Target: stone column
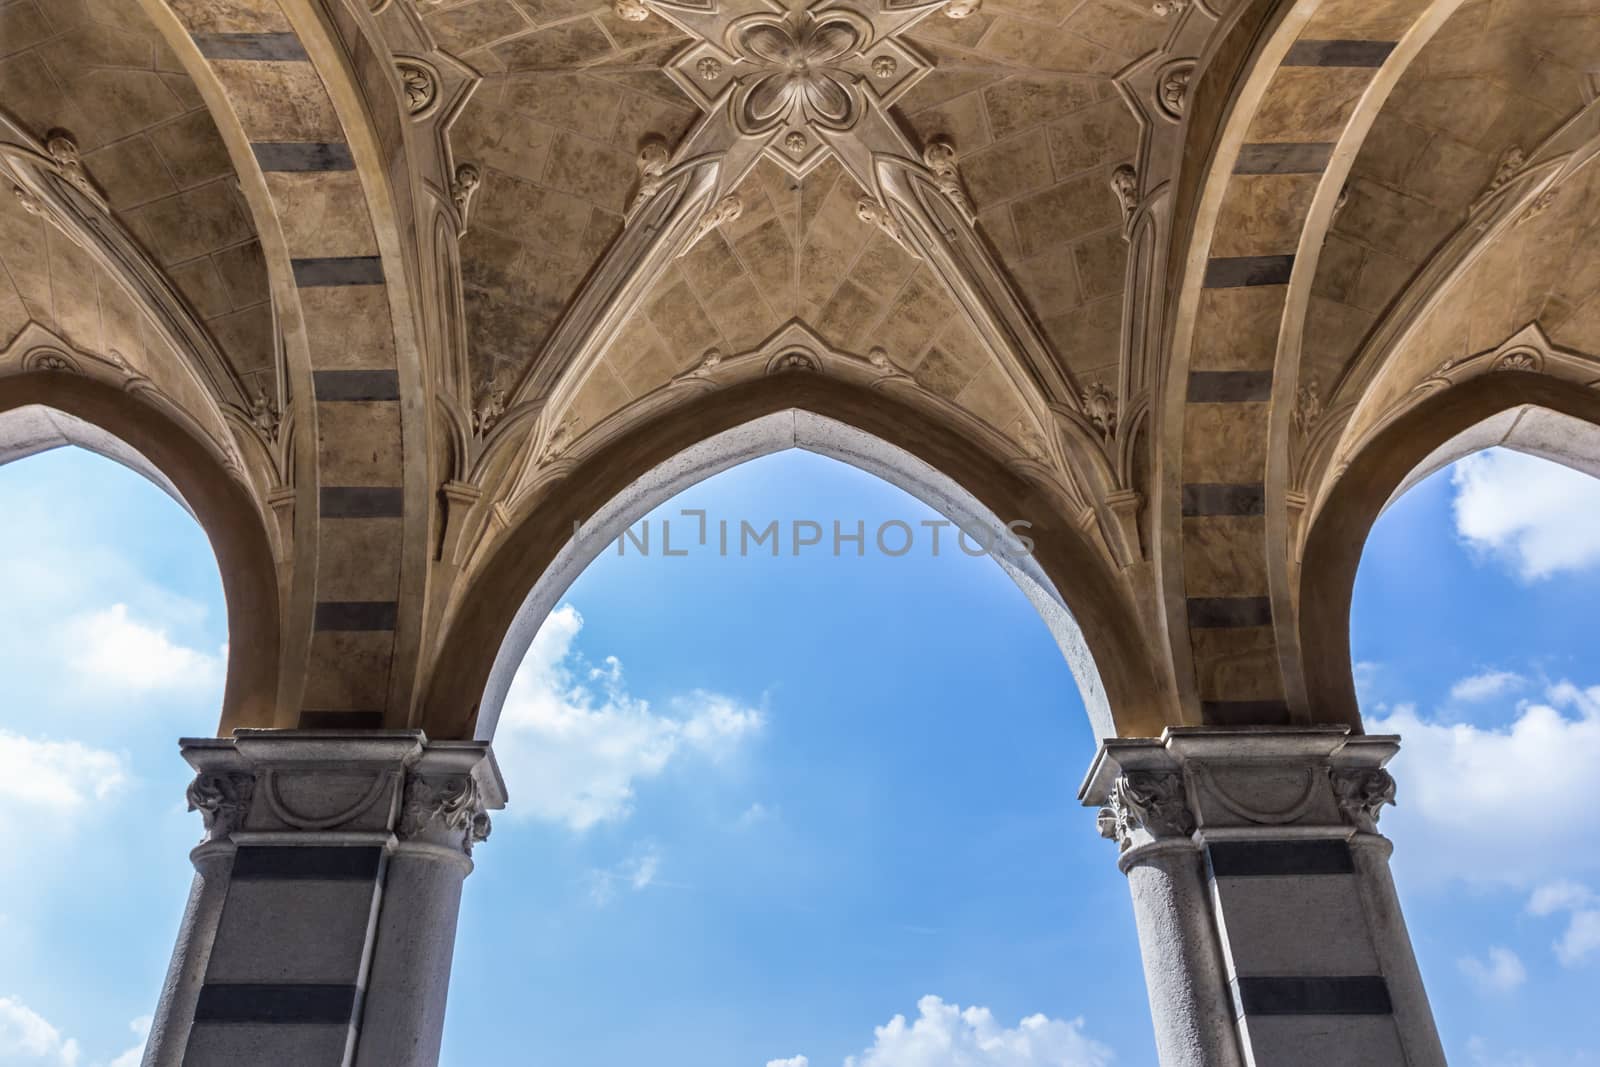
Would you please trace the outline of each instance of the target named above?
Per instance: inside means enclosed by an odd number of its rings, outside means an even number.
[[[1289,1063],[1331,1067],[1444,1067],[1445,1061],[1388,870],[1389,842],[1377,832],[1378,812],[1394,798],[1394,781],[1383,768],[1399,747],[1396,738],[1351,736],[1347,727],[1171,728],[1160,738],[1105,741],[1081,793],[1084,803],[1101,805],[1100,831],[1118,842],[1133,891],[1162,1067],[1223,1064],[1268,1067]],[[1160,885],[1182,885],[1181,891],[1150,892],[1151,869],[1162,871]],[[1193,861],[1181,866],[1169,857],[1187,855]],[[1227,1008],[1218,1019],[1218,997]]]
[[[488,810],[504,807],[504,788],[486,743],[428,743],[419,731],[363,732],[248,730],[229,738],[183,741],[183,753],[199,773],[189,797],[205,818],[207,837],[195,854],[199,873],[146,1053],[144,1067],[280,1067],[350,1067],[358,1062],[408,1067],[437,1064],[462,878],[471,870],[471,846],[488,835]]]

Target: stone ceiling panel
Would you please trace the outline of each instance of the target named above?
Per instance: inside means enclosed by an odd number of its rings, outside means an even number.
[[[1428,43],[1400,81],[1361,148],[1319,266],[1307,319],[1304,349],[1305,370],[1325,387],[1337,380],[1368,334],[1443,241],[1467,220],[1467,211],[1486,191],[1513,152],[1529,154],[1593,97],[1593,58],[1600,50],[1600,8],[1583,0],[1482,0],[1465,5]],[[1504,330],[1486,344],[1495,345],[1506,336]]]
[[[638,157],[645,143],[677,146],[701,120],[703,102],[721,89],[723,59],[704,67],[683,28],[657,12],[632,20],[621,6],[522,0],[447,0],[424,17],[441,42],[487,76],[451,133],[455,156],[485,169],[463,255],[475,395],[515,390],[619,229],[639,182]],[[990,3],[967,19],[920,15],[888,75],[894,119],[915,146],[949,142],[982,237],[1008,273],[1051,356],[1077,376],[1115,380],[1127,249],[1111,173],[1137,156],[1141,128],[1109,76],[1161,45],[1172,25],[1135,0],[1097,0],[1065,5],[1018,0]],[[710,347],[740,351],[793,317],[843,347],[880,335],[898,366],[918,366],[955,310],[944,284],[903,240],[865,216],[863,179],[831,156],[799,166],[780,153],[753,169],[738,186],[744,211],[675,262],[644,304],[682,303],[669,363],[679,371]],[[621,368],[610,356],[612,376],[632,395],[644,387],[640,362]],[[692,80],[697,69],[710,85],[703,91]],[[870,76],[858,84],[883,93]]]
[[[165,271],[233,363],[250,395],[274,373],[271,322],[265,263],[224,144],[194,84],[136,2],[128,0],[11,0],[0,7],[0,102],[42,142],[52,130],[65,130],[75,143],[89,177],[105,195],[116,216]],[[67,293],[67,275],[58,272],[44,325],[65,329],[76,343],[101,351],[83,325],[97,316],[96,303],[107,299],[103,288],[85,282],[81,293]],[[29,269],[18,262],[22,255],[14,247],[5,254],[14,276]],[[135,346],[123,354],[133,359],[141,349]]]

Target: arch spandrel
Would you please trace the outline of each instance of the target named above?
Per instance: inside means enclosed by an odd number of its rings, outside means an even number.
[[[497,653],[530,589],[558,559],[576,523],[587,522],[647,473],[704,441],[779,412],[798,410],[838,423],[910,456],[970,492],[991,513],[1031,521],[1037,566],[1057,590],[1087,640],[1117,730],[1132,735],[1159,733],[1174,705],[1162,691],[1153,648],[1141,630],[1131,590],[1059,497],[991,458],[990,454],[909,406],[876,392],[813,373],[797,372],[764,377],[701,396],[657,417],[647,419],[541,486],[462,591],[439,648],[422,725],[431,737],[471,737]]]

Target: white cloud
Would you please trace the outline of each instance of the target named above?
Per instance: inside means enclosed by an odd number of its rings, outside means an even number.
[[[1385,829],[1397,842],[1396,862],[1413,878],[1425,881],[1495,882],[1523,887],[1600,868],[1600,850],[1571,847],[1573,842],[1600,839],[1600,777],[1593,770],[1600,762],[1600,687],[1585,690],[1565,682],[1548,687],[1541,702],[1522,701],[1511,724],[1497,729],[1425,719],[1409,704],[1368,720],[1370,732],[1401,734],[1402,748],[1393,768],[1398,785],[1399,806],[1384,816]]]
[[[615,899],[619,887],[626,887],[635,892],[643,891],[656,883],[661,863],[660,851],[652,846],[644,849],[611,869],[591,869],[588,876],[590,900],[597,906],[604,907]]]
[[[25,1057],[32,1061],[53,1062],[66,1067],[75,1067],[79,1058],[79,1048],[75,1040],[63,1038],[60,1032],[37,1013],[12,996],[0,997],[0,1058]]]
[[[1543,579],[1562,571],[1585,569],[1600,561],[1600,526],[1592,518],[1600,509],[1600,480],[1565,466],[1525,454],[1495,448],[1461,459],[1453,467],[1451,477],[1456,490],[1454,509],[1457,533],[1472,546],[1511,565],[1525,581]]]
[[[1586,962],[1590,955],[1600,952],[1600,896],[1585,886],[1569,880],[1562,880],[1539,887],[1532,893],[1527,910],[1535,916],[1545,917],[1567,912],[1567,926],[1553,946],[1557,957],[1565,966],[1576,967]]]
[[[511,685],[495,738],[497,756],[516,800],[509,811],[563,824],[576,831],[625,818],[632,811],[636,783],[659,776],[673,761],[691,753],[719,762],[729,758],[765,725],[763,713],[716,694],[700,690],[671,702],[669,715],[655,714],[648,702],[628,694],[618,659],[609,656],[602,666],[585,670],[572,644],[584,621],[571,605],[562,605],[544,622]]]
[[[1523,686],[1527,681],[1518,673],[1499,670],[1491,670],[1459,680],[1450,689],[1450,699],[1459,702],[1482,702],[1505,694]]]
[[[128,782],[129,773],[123,758],[115,753],[90,747],[76,741],[37,740],[0,729],[0,828],[12,820],[8,817],[31,811],[48,812],[52,819],[71,818],[93,801],[103,800]]]
[[[946,1004],[940,997],[929,995],[918,1000],[918,1017],[910,1023],[900,1014],[875,1030],[875,1043],[859,1055],[846,1058],[845,1067],[1106,1067],[1114,1057],[1109,1048],[1083,1034],[1084,1020],[1059,1020],[1036,1014],[1023,1018],[1015,1028],[1001,1027],[987,1008]]]
[[[1560,880],[1538,887],[1530,897],[1527,911],[1536,916],[1549,916],[1559,911],[1572,910],[1594,902],[1595,895],[1584,886],[1569,880]]]
[[[164,629],[132,619],[125,604],[117,603],[106,609],[69,618],[63,629],[66,661],[82,680],[99,688],[144,692],[191,688],[216,684],[222,675],[223,659],[173,643]]]
[[[809,1067],[809,1061],[807,1057],[802,1055],[781,1059],[774,1059],[767,1062],[766,1067]]]
[[[151,1016],[142,1016],[129,1022],[129,1029],[139,1038],[139,1043],[127,1050],[111,1061],[108,1067],[139,1067],[144,1054],[146,1042],[153,1020]]]
[[[1498,946],[1489,948],[1485,961],[1470,957],[1461,958],[1457,964],[1482,992],[1492,994],[1504,994],[1512,992],[1527,980],[1527,972],[1520,958],[1512,950]]]

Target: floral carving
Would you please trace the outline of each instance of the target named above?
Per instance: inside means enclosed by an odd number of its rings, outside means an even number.
[[[251,423],[270,440],[276,441],[280,424],[280,415],[276,405],[268,396],[264,388],[258,385],[251,406]]]
[[[476,781],[470,774],[439,776],[414,775],[407,781],[397,836],[407,841],[430,831],[441,832],[452,837],[459,835],[461,848],[470,855],[475,844],[488,838],[491,830],[491,820],[482,805]]]
[[[737,220],[743,213],[743,200],[736,194],[730,194],[720,199],[712,209],[702,216],[685,248],[691,248],[712,230],[726,223]]]
[[[50,132],[45,145],[46,151],[55,163],[61,176],[82,192],[91,196],[99,196],[83,167],[76,142],[67,132],[58,129]]]
[[[1187,94],[1193,71],[1193,65],[1187,63],[1168,68],[1161,79],[1159,89],[1158,101],[1163,111],[1173,119],[1180,119],[1185,110]]]
[[[1114,432],[1117,420],[1117,400],[1115,394],[1101,382],[1091,382],[1081,395],[1084,413],[1095,428],[1108,439]]]
[[[437,84],[433,73],[421,64],[406,60],[396,61],[396,66],[405,98],[408,113],[414,116],[420,115],[429,110],[437,98]]]
[[[1518,220],[1518,224],[1527,222],[1543,214],[1555,201],[1557,194],[1556,189],[1547,189],[1536,198],[1525,210]]]
[[[461,231],[464,235],[470,202],[481,181],[481,176],[477,167],[470,163],[463,163],[457,166],[450,190],[452,200],[456,207],[460,220]]]
[[[666,146],[659,141],[651,140],[642,145],[636,161],[636,166],[640,174],[639,186],[630,209],[636,209],[660,190],[670,161],[670,154]]]
[[[957,156],[953,145],[947,140],[935,139],[924,148],[923,161],[931,173],[936,186],[964,215],[971,216],[973,209],[962,186],[957,165]]]
[[[1526,158],[1524,151],[1518,146],[1513,145],[1505,151],[1500,160],[1486,191],[1493,192],[1505,186],[1525,164]]]
[[[1373,768],[1352,770],[1334,770],[1330,772],[1331,783],[1337,803],[1346,820],[1363,832],[1376,834],[1381,808],[1395,803],[1396,784],[1387,770]]]
[[[613,11],[617,16],[625,21],[638,22],[646,20],[650,14],[649,8],[639,0],[613,0]]]
[[[977,13],[981,8],[981,0],[949,0],[942,9],[945,16],[953,20],[960,20],[968,18]]]
[[[803,152],[807,146],[807,140],[805,135],[799,131],[790,131],[784,139],[784,147],[790,152],[797,155]]]
[[[1121,164],[1113,171],[1110,180],[1110,186],[1121,208],[1125,224],[1131,221],[1138,207],[1139,199],[1139,183],[1137,171],[1131,164]]]
[[[891,55],[880,55],[872,61],[872,71],[874,76],[880,79],[888,79],[893,77],[898,69],[898,61]]]
[[[32,215],[39,215],[43,209],[39,199],[20,186],[13,186],[13,192],[16,198],[25,211]]]
[[[473,411],[472,420],[474,431],[480,436],[488,434],[503,416],[506,409],[506,390],[496,387],[491,387],[482,401]]]
[[[818,13],[805,11],[784,16],[764,13],[747,16],[732,24],[728,39],[737,55],[755,71],[741,79],[734,104],[736,120],[743,133],[762,134],[794,119],[840,132],[855,124],[859,111],[854,76],[841,64],[859,53],[872,37],[871,25],[851,11],[835,10]]]
[[[1190,0],[1154,0],[1151,7],[1152,12],[1159,16],[1164,17],[1175,14],[1180,14],[1190,6]]]
[[[861,197],[857,204],[857,217],[862,221],[875,226],[897,242],[904,244],[904,237],[898,222],[888,210],[872,197]]]
[[[714,57],[706,56],[697,61],[696,70],[701,79],[709,82],[717,80],[723,74],[723,64]]]
[[[886,349],[880,346],[873,346],[868,353],[868,362],[875,368],[884,373],[894,373],[898,369],[890,358]]]
[[[1297,389],[1295,402],[1292,412],[1292,420],[1297,431],[1303,435],[1307,434],[1323,412],[1323,404],[1320,395],[1320,383],[1317,375],[1311,375],[1305,384]]]
[[[242,826],[253,794],[254,780],[252,776],[243,774],[218,774],[200,773],[186,789],[187,810],[200,812],[205,832],[204,841],[209,842],[227,839]]]
[[[1132,833],[1141,829],[1154,838],[1187,837],[1195,828],[1194,818],[1186,803],[1181,775],[1174,773],[1134,771],[1117,778],[1112,787],[1108,802],[1098,813],[1097,826],[1102,837],[1117,841],[1121,852],[1133,846]]]
[[[1498,370],[1528,372],[1537,372],[1540,368],[1540,361],[1535,353],[1525,350],[1515,350],[1504,355],[1496,363],[1494,369]]]
[[[816,359],[810,353],[798,350],[789,352],[779,357],[769,369],[773,373],[794,371],[805,372],[814,372],[819,369]]]

